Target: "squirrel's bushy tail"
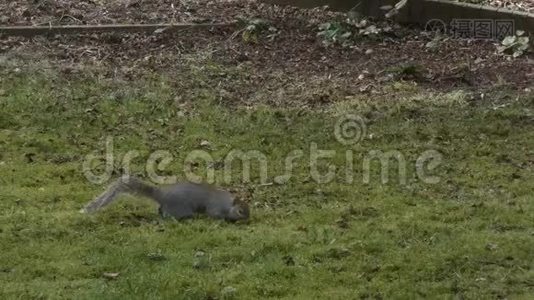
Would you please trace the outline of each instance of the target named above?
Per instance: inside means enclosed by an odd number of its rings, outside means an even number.
[[[114,201],[119,195],[123,193],[136,194],[154,199],[157,188],[154,187],[136,178],[132,177],[125,178],[120,178],[113,184],[104,192],[92,201],[87,204],[82,210],[82,212],[89,213],[94,212],[108,205]]]

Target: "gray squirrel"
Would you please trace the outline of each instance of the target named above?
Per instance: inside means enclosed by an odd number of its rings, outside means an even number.
[[[200,184],[188,182],[184,182],[160,187],[153,186],[133,177],[120,178],[103,193],[85,206],[80,212],[91,213],[97,211],[113,202],[122,193],[143,196],[149,198],[159,204],[159,214],[163,217],[173,217],[177,219],[191,218],[197,214],[204,214],[216,219],[223,219],[227,221],[233,222],[241,220],[247,220],[249,217],[249,208],[246,202],[238,199],[230,193],[216,188],[206,184]]]

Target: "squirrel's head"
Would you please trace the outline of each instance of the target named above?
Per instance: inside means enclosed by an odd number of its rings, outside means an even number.
[[[233,221],[246,220],[249,218],[250,211],[249,213],[249,207],[247,203],[237,198],[235,198],[233,202],[233,204],[230,210],[226,219],[229,221]]]

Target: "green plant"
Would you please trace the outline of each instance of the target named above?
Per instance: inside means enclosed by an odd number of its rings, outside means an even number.
[[[380,27],[375,24],[370,24],[369,20],[362,20],[354,19],[349,17],[346,21],[336,21],[324,23],[319,25],[319,29],[318,36],[323,38],[323,43],[327,46],[338,44],[344,47],[351,46],[353,43],[356,37],[378,38],[383,32],[388,32],[392,29],[389,27]]]
[[[522,55],[529,50],[530,46],[530,40],[528,36],[525,36],[525,32],[518,30],[515,35],[505,37],[498,48],[498,53],[511,54],[514,58]]]
[[[278,30],[268,21],[263,19],[255,18],[257,19],[245,20],[240,20],[244,24],[244,28],[242,31],[242,37],[243,41],[248,42],[257,43],[259,35],[266,32],[271,33],[267,36],[272,40],[278,34]]]
[[[440,46],[443,42],[448,40],[448,36],[441,34],[439,31],[435,33],[435,34],[431,41],[427,42],[425,45],[426,48],[430,51],[436,51]]]
[[[319,31],[318,36],[323,38],[323,45],[329,46],[335,44],[339,44],[343,46],[349,46],[353,43],[351,38],[353,34],[349,27],[347,23],[337,22],[330,22],[324,23],[319,25]]]

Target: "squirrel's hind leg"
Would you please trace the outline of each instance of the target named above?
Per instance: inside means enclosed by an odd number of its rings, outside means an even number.
[[[159,206],[158,211],[158,215],[159,213],[160,217],[164,219],[172,217],[173,216],[169,214],[169,213],[164,210],[163,210],[161,206]]]

